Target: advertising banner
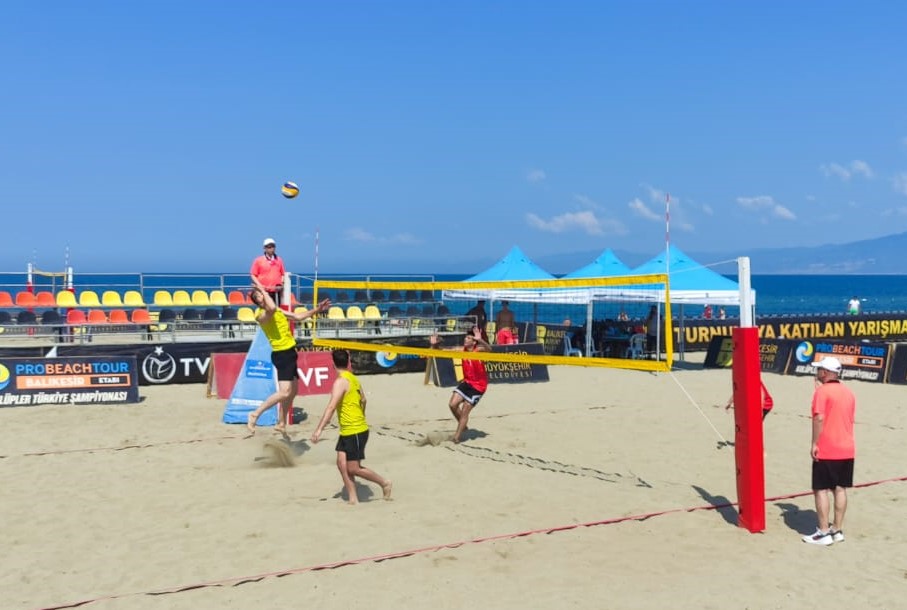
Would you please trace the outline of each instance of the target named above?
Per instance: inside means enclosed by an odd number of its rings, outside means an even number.
[[[886,381],[889,383],[902,384],[907,384],[907,344],[902,343],[893,345],[893,354],[891,357]]]
[[[299,352],[297,359],[299,375],[298,395],[329,394],[336,376],[336,372],[329,352]],[[209,382],[209,395],[214,395],[218,398],[225,399],[230,397],[246,359],[246,353],[213,353],[211,367],[212,378]]]
[[[150,385],[206,383],[212,353],[227,352],[248,352],[250,341],[227,341],[225,342],[189,343],[161,343],[91,346],[76,345],[72,346],[59,346],[56,353],[60,356],[88,356],[99,353],[116,356],[134,356],[138,365],[138,385]]]
[[[772,372],[782,374],[786,371],[794,343],[790,341],[769,340],[761,339],[759,345],[760,370],[764,372]],[[704,363],[704,368],[730,368],[733,363],[733,341],[731,337],[714,336],[710,342]]]
[[[815,375],[815,369],[810,363],[832,356],[840,360],[844,368],[841,374],[842,379],[856,379],[864,381],[884,382],[892,345],[881,343],[852,343],[829,341],[818,342],[802,341],[795,345],[786,373],[800,375]]]
[[[485,362],[485,366],[488,373],[489,383],[521,383],[544,382],[550,381],[546,365],[504,362]],[[461,359],[441,358],[435,358],[431,377],[433,382],[440,387],[454,387],[463,379]],[[538,343],[517,344],[493,346],[492,351],[498,353],[517,353],[537,355],[542,355],[544,351],[543,345]]]
[[[89,404],[134,403],[139,401],[135,357],[131,356],[120,357],[97,356],[91,357],[47,358],[0,358],[0,406],[24,406],[46,404]]]

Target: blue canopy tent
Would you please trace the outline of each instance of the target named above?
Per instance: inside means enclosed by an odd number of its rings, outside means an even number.
[[[464,282],[485,282],[556,279],[555,276],[544,270],[531,260],[519,247],[514,246],[502,259],[486,270],[464,280]],[[443,291],[443,299],[466,300],[474,299],[491,300],[550,301],[544,295],[549,291],[543,290],[521,289],[493,289],[470,288]]]
[[[632,274],[669,273],[670,302],[680,306],[680,338],[679,353],[683,355],[683,306],[686,304],[739,306],[741,301],[740,289],[738,283],[722,275],[695,261],[675,246],[669,245],[666,252],[662,252],[633,270]],[[655,290],[658,304],[665,303],[664,290]],[[755,308],[755,291],[751,291],[750,301]],[[651,301],[652,292],[645,297]]]
[[[514,246],[502,259],[484,271],[464,280],[464,282],[480,282],[534,280],[548,280],[557,278],[533,262],[519,247]],[[455,290],[445,290],[442,294],[443,300],[487,300],[491,302],[489,319],[495,319],[494,302],[504,300],[518,302],[550,302],[551,298],[545,294],[549,291],[541,289],[486,289],[473,287]],[[537,308],[533,306],[532,316],[535,321],[538,316]]]
[[[611,249],[606,249],[591,263],[563,276],[569,278],[607,277],[630,274],[631,269],[616,256]]]
[[[631,273],[631,269],[616,256],[611,249],[606,249],[593,262],[563,276],[565,278],[579,278],[612,277]],[[593,335],[591,331],[593,324],[593,300],[591,294],[587,298],[586,327],[586,354],[593,352]]]

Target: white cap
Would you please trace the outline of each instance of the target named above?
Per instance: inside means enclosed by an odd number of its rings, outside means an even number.
[[[841,361],[834,357],[826,357],[817,362],[813,362],[812,366],[830,371],[837,374],[841,373],[842,367]]]
[[[263,246],[264,247],[271,245],[275,245],[276,247],[276,243],[274,239],[270,237],[264,239]]]

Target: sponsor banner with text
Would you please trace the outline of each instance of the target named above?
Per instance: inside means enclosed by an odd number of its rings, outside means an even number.
[[[853,379],[876,382],[885,382],[891,349],[891,345],[883,343],[851,343],[835,341],[801,341],[794,344],[792,357],[786,370],[786,374],[803,375],[815,375],[815,368],[810,364],[819,361],[826,357],[834,357],[841,361],[843,368],[841,379]]]
[[[95,356],[91,357],[45,358],[0,358],[0,406],[25,406],[45,404],[87,404],[132,403],[139,401],[135,356]]]
[[[757,322],[758,333],[761,340],[799,341],[803,340],[816,341],[826,340],[845,341],[877,341],[882,342],[907,340],[907,314],[902,312],[853,315],[808,315],[786,316],[759,316]],[[682,326],[675,324],[675,345],[680,345],[679,340],[682,332],[684,348],[688,351],[707,349],[715,336],[731,338],[733,327],[739,324],[739,320],[733,319],[728,320],[684,318]]]
[[[503,362],[485,362],[485,366],[488,373],[489,383],[522,383],[545,382],[549,381],[547,365]],[[434,382],[441,387],[454,387],[463,379],[461,359],[441,358],[435,358],[435,373],[432,377]],[[541,343],[518,344],[493,346],[492,352],[503,353],[518,353],[536,355],[544,355],[544,349]]]
[[[794,343],[789,341],[767,340],[760,340],[759,344],[760,362],[760,367],[763,372],[783,373],[787,370],[788,362]],[[731,368],[733,363],[733,341],[731,337],[716,336],[711,339],[704,363],[704,368]]]

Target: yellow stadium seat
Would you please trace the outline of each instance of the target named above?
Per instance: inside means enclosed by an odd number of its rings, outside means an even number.
[[[189,306],[193,304],[189,292],[185,290],[174,290],[172,297],[173,301],[173,305],[182,306]]]
[[[97,293],[92,290],[85,290],[79,293],[79,305],[82,307],[100,307],[101,303]]]
[[[133,307],[144,308],[145,304],[142,296],[140,292],[136,290],[127,290],[124,296],[124,305],[129,307]]]
[[[256,323],[254,311],[251,307],[240,307],[237,312],[237,318],[240,322],[247,323]]]
[[[207,291],[203,290],[194,290],[191,295],[191,301],[192,305],[197,306],[207,306],[212,305]]]
[[[367,320],[378,320],[382,319],[382,315],[379,308],[375,305],[367,305],[364,311],[364,318]]]
[[[356,326],[360,328],[364,327],[364,315],[362,310],[360,306],[354,305],[349,305],[346,310],[346,319],[356,321]]]
[[[169,291],[165,290],[157,290],[154,294],[154,305],[159,306],[173,306],[173,297]]]
[[[345,320],[346,318],[344,310],[338,306],[331,306],[328,310],[328,319],[337,320]]]
[[[101,300],[103,306],[108,307],[122,307],[123,303],[120,295],[118,292],[111,290],[107,290],[102,293]]]
[[[56,298],[56,302],[57,306],[62,307],[73,308],[78,306],[75,294],[67,290],[64,290],[57,293]]]
[[[230,304],[226,294],[223,290],[212,290],[209,297],[209,301],[211,305],[216,306],[227,306]]]
[[[299,323],[306,331],[305,335],[310,335],[309,330],[314,327],[314,321],[312,317],[306,319]],[[302,305],[294,307],[294,313],[301,314],[308,312],[308,308]]]

